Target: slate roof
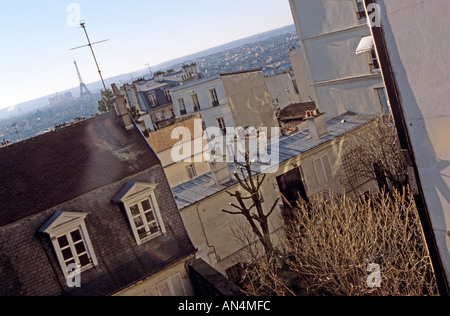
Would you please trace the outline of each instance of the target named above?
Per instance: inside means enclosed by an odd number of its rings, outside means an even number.
[[[122,179],[128,176],[150,168],[160,163],[156,156],[145,139],[137,129],[127,130],[119,124],[115,112],[111,112],[77,124],[0,149],[0,227],[16,221],[72,199]]]
[[[300,120],[305,117],[305,112],[311,110],[315,110],[316,106],[315,102],[308,102],[304,103],[300,103],[292,104],[286,107],[280,111],[280,116],[279,114],[280,119],[285,120]]]
[[[278,140],[279,144],[279,148],[278,152],[280,164],[290,159],[307,152],[312,149],[322,144],[330,141],[362,126],[375,119],[373,115],[359,114],[349,112],[327,121],[328,135],[318,140],[312,139],[309,135],[309,131],[307,130],[288,136],[282,137]],[[213,179],[211,173],[208,173],[172,188],[178,207],[181,210],[212,196],[220,192],[224,191],[237,184],[237,181],[233,178],[228,182],[222,185],[216,185]],[[234,164],[228,164],[232,174],[234,169]],[[274,150],[271,154],[272,156],[278,153]],[[254,165],[255,170],[262,166]],[[271,149],[276,150],[276,146]],[[263,166],[259,170],[264,170]]]

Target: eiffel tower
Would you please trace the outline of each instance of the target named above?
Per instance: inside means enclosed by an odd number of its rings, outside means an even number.
[[[81,77],[81,75],[76,62],[75,60],[74,63],[76,68],[80,83],[80,98],[82,98],[86,96],[91,96],[91,92],[89,91],[87,87],[84,83]]]

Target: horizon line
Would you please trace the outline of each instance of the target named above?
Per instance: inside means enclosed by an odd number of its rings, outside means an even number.
[[[219,48],[222,46],[228,45],[238,41],[244,40],[253,37],[258,36],[281,29],[292,26],[296,24],[292,23],[284,26],[279,27],[266,31],[258,33],[244,37],[225,43],[215,46],[204,49],[200,51],[168,60],[155,65],[150,65],[151,68],[157,69],[159,66],[173,62],[176,64],[178,59],[188,58],[192,56],[200,54],[212,49]],[[0,111],[8,110],[13,108],[24,104],[53,96],[59,93],[65,93],[71,91],[69,90],[77,89],[80,87],[74,87],[68,88],[64,90],[58,91],[52,94],[43,95],[35,98],[12,105],[5,106],[0,108]],[[120,76],[124,76],[140,71],[146,70],[145,66],[144,68],[134,70],[129,72],[111,76],[104,79],[105,81],[113,79]],[[101,84],[101,80],[97,80],[84,84],[89,85]],[[166,68],[165,66],[160,69]]]

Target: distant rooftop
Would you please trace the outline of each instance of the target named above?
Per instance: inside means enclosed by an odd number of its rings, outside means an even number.
[[[314,148],[322,144],[330,141],[362,126],[375,119],[373,115],[359,114],[348,112],[344,114],[328,121],[327,126],[329,131],[328,135],[318,140],[311,139],[307,130],[288,136],[279,138],[279,162],[280,164],[290,159],[305,153]],[[222,185],[217,185],[214,181],[211,173],[208,173],[172,188],[172,191],[174,195],[179,209],[182,210],[216,194],[224,191],[237,184],[237,181],[233,178]],[[234,164],[229,164],[230,170],[234,171]],[[277,152],[272,152],[273,156]]]

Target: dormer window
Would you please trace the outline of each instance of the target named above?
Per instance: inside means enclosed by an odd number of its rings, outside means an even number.
[[[67,212],[56,212],[38,231],[42,233],[48,234],[52,242],[59,263],[63,273],[66,278],[72,277],[78,271],[84,271],[98,265],[85,223],[85,219],[88,214],[83,213]]]
[[[140,245],[153,239],[165,233],[166,232],[154,191],[157,185],[153,184],[139,183],[127,183],[116,195],[112,200],[117,203],[121,203],[124,207],[133,234],[138,245]]]

